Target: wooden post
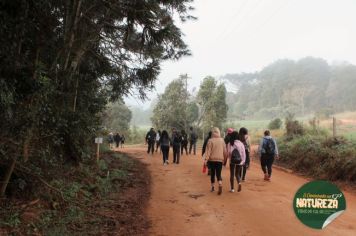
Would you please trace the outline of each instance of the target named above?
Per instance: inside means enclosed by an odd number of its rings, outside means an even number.
[[[99,161],[100,155],[100,143],[97,143],[97,147],[96,160]]]
[[[333,117],[333,138],[335,138],[337,134],[336,131],[336,119],[337,118]]]
[[[100,156],[100,144],[103,143],[103,138],[99,137],[97,138],[95,138],[95,142],[97,145],[96,159],[98,163]]]

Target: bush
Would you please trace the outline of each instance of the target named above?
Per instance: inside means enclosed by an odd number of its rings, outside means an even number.
[[[333,181],[339,180],[344,181],[348,181],[356,183],[356,150],[354,147],[355,143],[350,142],[343,138],[325,138],[325,136],[305,135],[303,136],[295,137],[291,140],[287,139],[280,143],[279,148],[281,159],[276,162],[279,163],[299,172],[306,174],[315,178]]]
[[[304,133],[304,129],[302,124],[298,121],[294,119],[294,115],[290,113],[289,113],[286,118],[285,121],[286,133],[289,138],[294,136],[303,135]]]
[[[271,120],[269,124],[268,123],[268,127],[271,131],[272,130],[280,129],[282,125],[282,120],[280,118],[276,118],[272,120]]]

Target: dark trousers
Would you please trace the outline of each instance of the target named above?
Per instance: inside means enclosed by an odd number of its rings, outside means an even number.
[[[175,163],[179,164],[180,158],[180,147],[181,149],[180,145],[178,145],[174,144],[173,147],[173,163]]]
[[[250,162],[249,152],[246,152],[246,159],[245,163],[242,167],[242,180],[245,180],[247,169],[249,168]]]
[[[188,143],[182,143],[181,148],[181,155],[183,155],[183,154],[184,148],[187,156],[188,154],[188,148],[187,150]]]
[[[161,145],[161,149],[163,157],[163,162],[164,164],[167,160],[168,162],[169,150],[169,146],[167,146]]]
[[[154,147],[155,141],[148,141],[148,148],[147,153],[151,153],[150,152],[153,154],[154,150]]]
[[[274,160],[274,156],[266,156],[262,155],[261,160],[261,167],[264,173],[264,174],[268,174],[269,177],[271,177],[272,171],[272,167]]]
[[[159,141],[156,141],[156,153],[160,147],[160,145]],[[160,151],[161,153],[161,150]]]
[[[189,152],[190,155],[193,147],[193,154],[196,155],[196,141],[190,141]]]
[[[238,184],[241,182],[241,171],[242,167],[241,165],[231,164],[230,162],[230,183],[231,189],[234,189],[234,178],[235,176]]]
[[[216,176],[218,181],[222,181],[221,173],[222,169],[222,162],[214,162],[210,161],[209,164],[211,171],[211,183],[215,183],[215,174]]]

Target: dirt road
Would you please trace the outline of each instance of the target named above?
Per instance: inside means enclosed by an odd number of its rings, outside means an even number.
[[[338,235],[343,236],[350,235],[356,235],[356,195],[344,191],[347,203],[347,208],[343,215],[334,221],[323,230],[313,230],[300,223],[293,212],[292,203],[295,192],[309,180],[274,168],[271,182],[263,181],[261,171],[257,162],[253,163],[247,174],[247,180],[243,184],[241,193],[229,193],[229,173],[228,168],[223,168],[223,192],[221,196],[210,192],[210,182],[209,177],[202,173],[202,160],[200,155],[182,156],[180,165],[172,164],[162,166],[162,158],[160,154],[148,155],[144,146],[132,148],[128,147],[123,151],[147,163],[152,176],[151,195],[147,212],[152,224],[149,234],[158,236],[187,235],[222,235],[226,236],[231,235],[261,235],[265,236],[276,235],[301,235],[305,236],[314,235]],[[172,154],[170,149],[170,164],[172,160]]]

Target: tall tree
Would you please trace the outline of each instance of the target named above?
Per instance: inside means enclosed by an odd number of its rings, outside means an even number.
[[[197,101],[200,106],[200,111],[199,124],[204,130],[208,130],[213,126],[222,127],[222,123],[226,121],[227,114],[226,93],[226,87],[222,84],[218,85],[214,77],[208,75],[203,81],[198,92]]]
[[[115,132],[126,132],[129,130],[130,126],[130,122],[132,118],[132,113],[130,109],[122,102],[121,101],[109,105],[102,117],[103,119],[103,123],[106,127],[108,129]]]
[[[177,16],[183,21],[194,18],[189,15],[191,0],[159,0],[155,1],[137,0],[94,0],[90,1],[76,0],[2,0],[0,4],[0,111],[1,127],[0,142],[0,160],[12,159],[7,177],[11,174],[17,159],[27,161],[32,156],[40,157],[44,160],[54,159],[79,162],[83,153],[87,152],[91,139],[100,126],[100,114],[109,99],[114,100],[131,93],[132,89],[137,88],[141,98],[145,98],[145,90],[152,88],[159,72],[161,62],[170,59],[176,60],[190,53],[182,38],[182,34],[172,16]],[[6,187],[7,181],[2,181],[3,185],[1,195]]]
[[[185,81],[181,78],[174,80],[166,87],[164,94],[158,96],[158,101],[156,105],[153,110],[153,115],[151,119],[153,124],[157,127],[163,129],[168,129],[174,127],[180,129],[186,128],[185,127],[187,115],[187,99],[186,99],[189,95],[185,87]]]

